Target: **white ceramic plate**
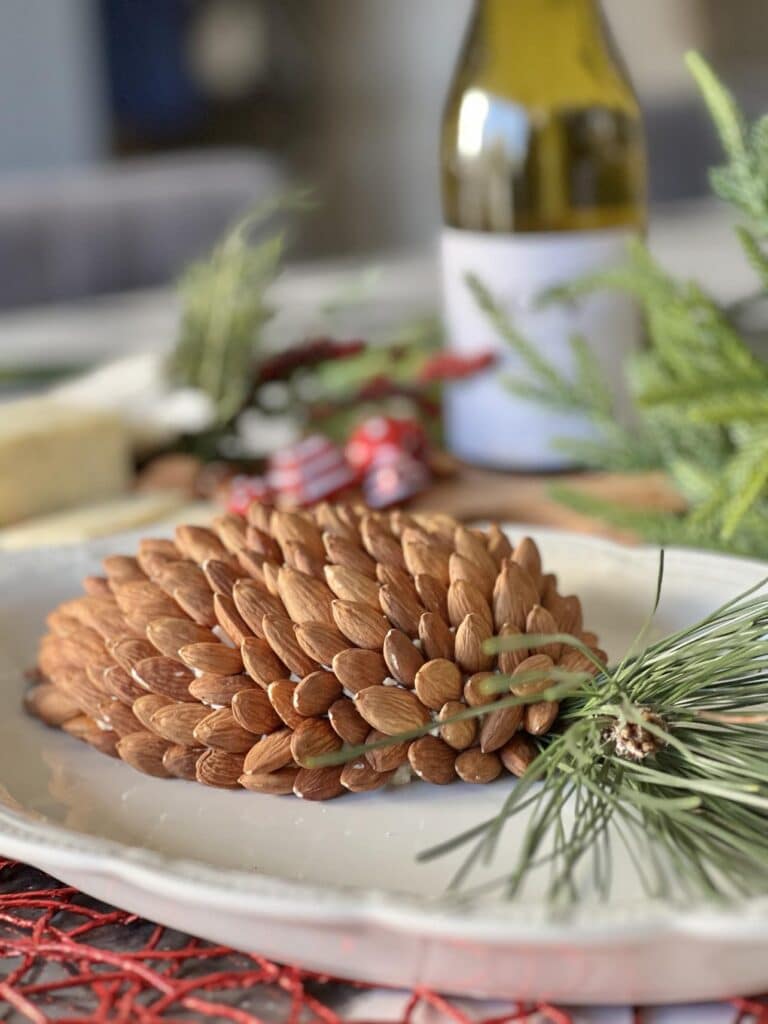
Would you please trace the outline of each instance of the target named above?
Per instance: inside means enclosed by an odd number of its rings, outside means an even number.
[[[587,1003],[670,1002],[762,990],[768,986],[768,902],[755,900],[747,907],[691,906],[682,910],[646,901],[619,857],[615,898],[607,905],[584,905],[567,919],[552,919],[533,888],[522,903],[491,901],[462,910],[439,902],[453,865],[448,860],[419,865],[414,856],[426,846],[492,814],[510,781],[485,787],[416,785],[319,804],[147,778],[26,717],[21,709],[24,667],[30,666],[46,612],[57,602],[79,592],[79,581],[106,551],[131,551],[135,538],[128,536],[83,546],[3,555],[0,561],[0,784],[0,853],[28,861],[97,897],[198,935],[333,974],[401,986],[425,985],[453,993]],[[657,553],[649,549],[626,549],[596,539],[535,529],[548,568],[557,571],[565,587],[582,595],[590,628],[597,629],[612,657],[622,653],[647,612],[655,584]],[[655,628],[657,634],[686,625],[761,578],[766,568],[758,563],[692,552],[669,552],[664,593]],[[520,828],[508,828],[499,862],[514,849]]]

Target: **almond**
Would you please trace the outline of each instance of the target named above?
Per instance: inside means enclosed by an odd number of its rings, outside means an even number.
[[[321,623],[307,623],[295,627],[295,636],[300,647],[311,659],[321,665],[329,666],[336,655],[348,649],[349,643],[335,627],[329,627]]]
[[[198,565],[186,560],[166,562],[158,574],[155,581],[168,595],[172,596],[175,589],[189,586],[193,587],[203,585],[208,589],[204,575]]]
[[[526,633],[531,635],[538,634],[549,634],[557,632],[557,625],[553,617],[545,608],[537,604],[529,611],[526,621]],[[537,652],[548,656],[556,663],[560,656],[562,645],[558,642],[536,647]]]
[[[298,542],[306,547],[319,560],[324,560],[324,549],[321,532],[315,523],[307,516],[298,512],[274,509],[271,516],[269,532],[281,547],[288,541]]]
[[[328,502],[319,502],[312,510],[316,524],[322,532],[338,536],[354,543],[358,541],[358,534],[356,528],[346,523],[338,511],[336,506]]]
[[[538,601],[538,590],[526,571],[514,562],[508,561],[503,565],[494,585],[493,598],[494,621],[497,628],[508,622],[521,629],[525,629],[525,622],[528,612]]]
[[[196,782],[196,765],[199,758],[204,752],[203,748],[172,744],[163,752],[162,765],[170,776]]]
[[[451,721],[457,714],[466,711],[466,705],[460,701],[449,701],[440,709],[439,720],[442,724],[439,731],[440,738],[454,750],[463,750],[469,748],[475,741],[477,730],[477,720],[473,718],[468,718],[457,721]]]
[[[525,709],[522,705],[505,707],[490,711],[484,718],[480,727],[480,747],[483,753],[493,752],[503,747],[520,728],[524,719]]]
[[[287,541],[284,546],[284,557],[286,565],[311,577],[320,578],[323,574],[324,560],[317,557],[304,545],[294,541]]]
[[[296,779],[299,771],[298,767],[288,766],[273,772],[246,774],[242,775],[238,781],[242,787],[250,791],[274,795],[292,795]]]
[[[353,793],[368,792],[381,788],[389,782],[393,773],[380,773],[375,771],[365,759],[356,759],[343,766],[340,780],[343,787]]]
[[[419,624],[419,637],[421,641],[422,649],[428,659],[440,658],[453,659],[454,655],[454,636],[445,622],[437,613],[427,612],[422,615]]]
[[[453,552],[449,559],[449,578],[451,585],[460,581],[466,581],[482,594],[486,601],[491,599],[497,574],[494,568],[490,573],[463,556]]]
[[[248,639],[253,637],[253,633],[239,613],[232,598],[221,594],[216,593],[213,597],[215,620],[228,638],[235,646],[239,647]]]
[[[119,701],[107,698],[100,704],[100,716],[98,720],[121,737],[133,733],[142,728],[141,724],[130,709]]]
[[[286,667],[280,659],[276,656],[271,647],[267,642],[256,637],[251,637],[244,640],[240,651],[245,668],[248,674],[259,686],[266,689],[270,683],[283,678],[288,674]]]
[[[484,706],[492,703],[498,699],[497,694],[484,688],[485,681],[496,675],[492,672],[480,672],[472,675],[465,683],[463,694],[466,704],[471,707]]]
[[[95,721],[83,714],[67,720],[62,725],[62,729],[73,737],[86,743],[108,756],[118,756],[117,747],[120,738],[112,731],[105,730],[98,726]]]
[[[429,712],[412,692],[398,687],[381,685],[370,687],[360,691],[355,698],[356,707],[361,716],[375,729],[390,737],[426,725],[430,720]]]
[[[201,565],[208,585],[215,594],[219,594],[229,597],[233,597],[233,589],[238,580],[236,572],[229,564],[217,559],[208,559]]]
[[[542,575],[541,602],[549,611],[548,601],[554,597],[559,597],[558,590],[558,580],[556,574],[548,573]]]
[[[262,738],[251,747],[245,757],[243,769],[246,774],[259,774],[278,770],[290,764],[292,760],[291,749],[291,739],[293,734],[290,729],[284,729]]]
[[[452,539],[453,545],[457,554],[471,563],[488,579],[495,580],[498,572],[498,566],[493,557],[489,554],[487,546],[487,539],[484,535],[480,536],[464,526],[460,525],[455,528]],[[466,579],[468,577],[462,576],[460,578]]]
[[[345,791],[340,781],[343,768],[339,767],[325,767],[327,768],[300,769],[296,777],[293,791],[296,796],[310,801],[322,801],[334,798],[340,795]]]
[[[188,620],[175,617],[161,617],[153,620],[146,628],[147,636],[152,645],[161,653],[169,657],[178,658],[180,649],[188,645],[198,643],[212,643],[216,641],[215,635],[209,630],[195,624]]]
[[[162,570],[169,562],[178,560],[181,556],[178,551],[172,556],[166,556],[160,552],[152,551],[143,552],[139,551],[136,557],[139,564],[142,570],[149,579],[153,580],[159,576]]]
[[[542,692],[553,684],[549,673],[553,666],[552,658],[544,654],[536,654],[530,656],[517,666],[513,674],[510,686],[511,692],[518,696],[526,696]],[[533,678],[520,682],[514,678],[530,674]]]
[[[342,745],[342,740],[333,729],[328,721],[314,718],[303,721],[293,733],[290,747],[293,760],[303,768],[312,768],[311,760],[323,754],[334,752],[340,749]]]
[[[244,753],[253,745],[254,735],[240,724],[235,717],[231,708],[224,708],[211,712],[206,708],[207,713],[197,725],[194,730],[194,739],[198,744],[218,750],[223,750],[232,753]]]
[[[522,777],[538,755],[538,749],[535,743],[527,736],[523,734],[516,734],[500,752],[500,756],[504,766],[509,772],[517,777]]]
[[[427,574],[435,577],[438,581],[447,586],[450,582],[449,571],[449,557],[441,547],[430,541],[409,540],[403,540],[403,556],[407,567],[412,576],[420,574]]]
[[[298,642],[292,621],[288,618],[281,616],[265,615],[262,621],[262,627],[265,639],[273,651],[290,672],[302,678],[317,669],[318,665],[302,649]],[[289,673],[283,672],[284,677]]]
[[[547,593],[542,600],[542,604],[551,614],[557,625],[558,631],[574,635],[581,631],[583,623],[582,608],[578,597],[574,596],[562,597],[555,591]]]
[[[355,543],[334,534],[326,533],[322,536],[328,560],[332,563],[348,568],[374,580],[376,575],[376,562]]]
[[[151,552],[161,554],[168,559],[177,560],[181,557],[181,553],[173,541],[167,538],[143,538],[139,541],[138,548],[139,555]]]
[[[403,551],[399,542],[386,528],[371,515],[365,515],[360,522],[360,533],[364,548],[375,561],[389,564],[405,569]]]
[[[269,563],[265,556],[257,553],[248,548],[243,548],[236,554],[237,568],[236,572],[240,578],[244,575],[265,588],[272,594],[277,595],[276,578],[273,585],[267,585],[265,566],[274,563]]]
[[[488,624],[481,616],[471,613],[464,618],[458,627],[455,636],[455,659],[461,668],[467,672],[473,673],[489,669],[493,663],[493,657],[484,651],[484,644],[491,637],[492,632]]]
[[[269,504],[265,502],[253,502],[249,507],[246,514],[247,523],[269,533],[273,507]]]
[[[354,648],[350,648],[334,656],[332,663],[332,669],[344,688],[354,694],[365,688],[382,683],[387,677],[387,666],[381,654],[377,651]]]
[[[281,601],[272,595],[262,586],[251,580],[239,579],[233,588],[232,595],[237,610],[253,633],[263,639],[262,621],[265,615],[285,616],[285,609]]]
[[[456,701],[462,696],[462,677],[459,669],[455,662],[444,659],[433,659],[422,665],[415,676],[415,692],[419,699],[426,707],[439,711],[447,701]]]
[[[264,561],[260,567],[261,574],[264,583],[269,593],[276,597],[279,597],[279,588],[278,584],[280,567],[275,563],[268,561]]]
[[[84,592],[90,596],[105,597],[111,597],[112,593],[110,583],[106,577],[92,575],[84,578],[82,584]]]
[[[432,736],[425,736],[414,741],[409,748],[408,759],[413,770],[418,777],[427,782],[439,785],[445,785],[454,781],[456,777],[454,766],[456,755],[455,751],[439,738]]]
[[[150,722],[153,731],[169,742],[186,746],[193,746],[198,745],[195,736],[195,730],[201,721],[210,713],[209,709],[197,704],[168,704],[159,708],[151,715]]]
[[[380,585],[388,585],[396,591],[403,591],[411,593],[416,601],[418,599],[412,578],[408,572],[404,568],[388,563],[379,562],[376,566],[376,577]]]
[[[487,550],[499,570],[504,561],[511,557],[512,553],[512,545],[507,537],[496,524],[491,524],[488,529],[487,534]]]
[[[287,679],[282,679],[270,684],[267,690],[268,696],[274,710],[289,729],[296,729],[303,721],[303,717],[295,709],[293,705],[293,692],[297,684]]]
[[[195,677],[191,670],[171,657],[151,657],[139,663],[134,667],[132,674],[133,678],[151,692],[175,701],[190,701],[195,700],[189,692],[189,685]]]
[[[355,602],[341,601],[337,599],[332,602],[332,612],[336,625],[341,632],[355,646],[359,648],[380,651],[389,628],[387,621],[383,616],[366,605]]]
[[[120,666],[114,666],[105,672],[103,676],[105,689],[108,694],[127,706],[131,706],[134,700],[143,695],[146,691],[133,677]],[[148,644],[150,652],[154,651]]]
[[[326,671],[316,671],[304,678],[296,687],[293,693],[293,702],[295,710],[300,714],[306,717],[313,717],[323,715],[328,711],[333,702],[341,696],[342,687],[335,675]]]
[[[169,777],[169,773],[163,764],[163,756],[168,745],[166,741],[143,730],[121,738],[117,744],[117,752],[120,758],[135,769],[149,775],[157,777]]]
[[[154,732],[154,728],[152,725],[152,718],[155,712],[159,709],[173,704],[174,702],[167,698],[153,694],[145,694],[135,700],[132,706],[133,712],[143,727],[149,731]]]
[[[228,552],[235,554],[247,545],[246,536],[246,522],[241,516],[226,514],[213,519],[213,529]],[[220,563],[223,560],[217,559]]]
[[[564,647],[564,652],[560,659],[559,666],[563,669],[574,672],[587,672],[593,675],[597,674],[598,669],[588,657],[576,648],[568,647]]]
[[[409,742],[403,742],[366,751],[366,759],[374,770],[381,773],[390,772],[407,763],[408,759]],[[366,739],[366,744],[369,745],[385,739],[385,735],[377,730],[371,730]]]
[[[512,674],[520,664],[526,660],[529,655],[527,648],[519,648],[514,650],[502,651],[498,656],[498,665],[501,672],[505,674]],[[518,636],[523,635],[521,630],[511,623],[505,623],[498,632],[501,637]]]
[[[102,566],[106,575],[110,581],[125,582],[132,580],[144,580],[146,576],[135,557],[116,555],[106,557],[102,561]]]
[[[196,700],[208,706],[226,706],[230,705],[235,695],[240,691],[252,688],[253,683],[249,676],[242,674],[227,676],[204,674],[193,679],[189,685],[189,693]]]
[[[395,628],[400,630],[408,636],[414,637],[418,635],[419,622],[424,609],[417,599],[415,590],[412,586],[410,591],[397,591],[389,585],[385,585],[380,588],[379,597],[381,609]]]
[[[80,714],[80,708],[74,699],[61,691],[59,687],[49,683],[34,686],[25,697],[25,705],[30,712],[43,720],[49,726],[60,726],[69,719],[73,718]]]
[[[196,765],[196,777],[198,782],[214,787],[225,788],[236,788],[240,777],[243,771],[243,755],[219,750],[206,750],[199,758]]]
[[[384,514],[380,522],[385,523],[388,518],[390,532],[396,537],[402,541],[404,534],[409,530],[417,533],[421,537],[426,537],[428,531],[425,525],[420,526],[415,518],[401,509],[393,509],[388,516]]]
[[[513,561],[526,571],[536,587],[537,593],[541,593],[543,581],[542,576],[542,566],[541,557],[536,543],[529,537],[524,537],[516,544],[512,557]]]
[[[332,627],[335,623],[332,609],[333,595],[324,582],[289,567],[282,567],[278,574],[278,587],[279,595],[293,623],[319,622]]]
[[[236,722],[246,730],[256,735],[263,735],[275,731],[283,725],[282,721],[273,707],[268,695],[264,690],[257,687],[251,687],[247,689],[240,689],[232,698],[231,709]]]
[[[407,636],[401,630],[393,629],[387,633],[383,647],[383,656],[390,673],[399,682],[403,685],[412,688],[415,683],[417,673],[424,663],[423,655]]]
[[[528,733],[534,736],[542,736],[549,732],[559,713],[559,704],[555,702],[540,702],[527,706],[525,713],[525,728]]]
[[[472,583],[467,580],[459,579],[450,585],[447,595],[447,605],[449,621],[452,626],[457,627],[468,614],[477,614],[486,621],[488,628],[492,630],[493,624],[493,616],[488,602],[481,591]]]
[[[339,599],[368,605],[377,610],[379,609],[379,585],[368,576],[344,565],[326,565],[323,570],[328,586],[335,596]]]
[[[487,784],[495,780],[502,771],[502,764],[499,756],[494,753],[485,753],[475,748],[466,750],[456,758],[455,769],[457,774],[463,781],[474,784]]]
[[[194,670],[205,673],[218,674],[227,676],[241,673],[243,669],[243,661],[239,650],[228,647],[223,644],[217,643],[197,643],[184,646],[179,651],[179,656],[185,665]]]
[[[418,595],[426,610],[437,613],[443,620],[448,620],[447,587],[432,575],[421,573],[415,576],[415,587]]]
[[[336,733],[344,742],[355,746],[363,743],[369,731],[369,726],[357,711],[352,701],[344,696],[333,702],[328,710],[330,723]]]
[[[212,530],[205,527],[190,525],[179,525],[175,531],[175,542],[178,549],[184,556],[196,563],[201,564],[210,558],[219,559],[226,562],[230,559],[226,548]]]
[[[255,526],[249,525],[246,530],[246,548],[272,561],[279,563],[283,561],[283,554],[280,544],[275,540],[266,532]]]

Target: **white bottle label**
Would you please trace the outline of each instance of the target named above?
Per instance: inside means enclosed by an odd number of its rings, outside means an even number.
[[[442,255],[445,319],[451,348],[467,356],[490,350],[499,355],[493,368],[445,389],[445,422],[448,447],[461,459],[498,468],[527,469],[563,469],[571,462],[555,445],[556,438],[595,439],[596,431],[587,418],[550,409],[512,393],[503,384],[505,374],[523,381],[531,377],[519,356],[509,347],[477,305],[465,281],[468,272],[476,275],[504,310],[513,326],[535,345],[545,359],[569,375],[573,364],[569,338],[575,333],[583,336],[597,356],[608,384],[615,390],[618,415],[627,408],[624,372],[626,357],[639,345],[640,321],[634,302],[624,294],[605,290],[572,303],[536,308],[536,299],[545,289],[624,261],[630,230],[614,229],[602,231],[497,235],[448,228],[442,235]]]

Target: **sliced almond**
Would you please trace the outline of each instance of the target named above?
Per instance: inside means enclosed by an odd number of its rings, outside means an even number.
[[[296,729],[303,721],[303,717],[295,709],[293,705],[293,692],[297,684],[284,678],[270,684],[267,690],[268,696],[274,710],[289,729]]]
[[[293,733],[290,729],[283,729],[264,737],[255,743],[246,754],[243,769],[246,774],[258,774],[276,771],[290,764],[292,760],[291,749],[291,741]]]
[[[157,777],[169,777],[169,773],[163,764],[163,756],[168,746],[166,741],[145,731],[139,731],[119,739],[116,747],[119,757],[133,768],[146,774]]]
[[[229,706],[236,694],[242,690],[250,689],[253,685],[251,678],[244,674],[225,676],[204,674],[193,679],[189,685],[189,693],[196,700],[208,706]]]
[[[179,651],[179,656],[184,664],[196,671],[227,676],[241,673],[243,669],[243,661],[239,650],[217,643],[197,643],[184,646]]]
[[[417,673],[424,663],[424,659],[421,653],[407,636],[401,630],[393,629],[388,632],[385,638],[383,648],[383,656],[390,673],[398,682],[410,688],[414,686]]]
[[[475,741],[477,732],[477,718],[468,718],[455,721],[450,720],[468,708],[462,701],[448,701],[440,710],[438,718],[442,724],[439,731],[440,738],[452,748],[460,751],[471,747]]]
[[[422,664],[415,677],[415,692],[419,699],[426,707],[439,711],[447,701],[458,701],[462,694],[463,685],[461,672],[455,662],[444,659],[434,659]]]
[[[243,771],[243,755],[220,750],[210,750],[204,752],[197,761],[196,768],[196,775],[197,781],[206,785],[222,788],[236,788],[240,777]]]
[[[524,537],[516,545],[512,556],[513,560],[527,572],[537,589],[537,593],[541,593],[542,587],[542,564],[539,550],[535,542],[529,537]]]
[[[500,752],[500,756],[504,766],[509,772],[517,777],[522,777],[538,755],[538,747],[529,737],[522,733],[514,736]]]
[[[272,772],[247,774],[243,774],[238,781],[241,786],[250,791],[273,795],[292,795],[296,779],[300,770],[296,767],[288,766]]]
[[[303,679],[296,687],[293,693],[293,702],[295,710],[300,714],[306,717],[312,717],[324,715],[335,701],[341,696],[342,687],[336,676],[330,672],[320,670],[312,673]]]
[[[424,654],[429,659],[439,658],[454,659],[454,636],[445,622],[437,613],[427,612],[421,618],[419,624],[419,636]]]
[[[493,665],[493,656],[484,652],[484,646],[486,642],[492,636],[492,631],[487,622],[481,616],[470,613],[464,619],[457,628],[455,638],[455,660],[464,671],[471,673],[488,670]]]
[[[326,768],[300,769],[294,783],[294,794],[302,799],[314,801],[322,801],[335,798],[345,792],[341,782],[342,767],[326,767]]]
[[[310,658],[318,664],[326,666],[331,665],[335,656],[348,648],[350,644],[335,627],[329,627],[321,623],[311,623],[295,626],[295,636],[300,647]]]
[[[311,760],[323,754],[334,752],[340,749],[342,745],[342,740],[333,729],[327,720],[314,718],[304,720],[292,734],[290,749],[293,760],[303,768],[312,768]]]
[[[557,624],[550,612],[536,603],[529,612],[526,621],[526,633],[531,635],[538,634],[552,634],[558,631]],[[548,655],[556,663],[561,655],[562,646],[559,642],[536,647],[537,653]]]
[[[426,610],[437,613],[444,620],[448,621],[447,590],[446,586],[433,576],[424,573],[415,575],[415,587],[418,595]]]
[[[286,666],[276,655],[271,647],[267,642],[256,637],[249,637],[243,641],[240,652],[247,673],[258,685],[265,689],[273,682],[279,679],[285,678],[288,673]]]
[[[331,565],[324,566],[324,574],[329,588],[338,599],[350,601],[368,605],[377,610],[379,609],[379,584],[368,576],[344,565]]]
[[[419,622],[424,609],[417,599],[415,590],[412,586],[410,590],[398,591],[389,585],[385,585],[380,588],[379,595],[381,609],[387,617],[393,627],[400,630],[408,636],[413,637],[418,635]]]
[[[262,627],[266,641],[280,660],[290,671],[301,678],[318,668],[317,663],[304,652],[298,642],[292,621],[284,616],[265,615],[262,621]]]
[[[374,770],[381,773],[391,772],[408,763],[408,751],[410,746],[410,742],[402,742],[366,751],[366,759]],[[371,730],[366,739],[366,744],[372,744],[385,739],[385,735],[377,730]]]
[[[285,609],[280,599],[273,596],[261,585],[251,580],[239,579],[233,588],[232,595],[237,610],[253,633],[263,639],[262,621],[265,615],[285,616]]]
[[[493,598],[494,621],[497,628],[508,622],[521,629],[525,629],[525,623],[528,612],[538,601],[538,590],[528,573],[513,561],[507,561],[503,565],[494,585]]]
[[[197,625],[189,620],[176,617],[160,617],[153,620],[146,628],[147,637],[151,643],[160,653],[169,657],[178,658],[180,649],[188,645],[196,643],[212,643],[216,641],[215,635],[209,630]]]
[[[528,733],[534,736],[542,736],[549,732],[559,713],[559,704],[555,702],[540,702],[526,706],[525,717],[525,728]]]
[[[333,595],[323,581],[310,577],[303,573],[289,567],[282,567],[278,574],[278,587],[279,595],[290,617],[294,623],[320,622],[329,626],[334,626],[334,618],[332,608]]]
[[[349,648],[334,656],[332,663],[332,669],[344,688],[354,694],[367,687],[382,683],[388,674],[387,666],[381,654],[377,651],[354,648]]]
[[[512,674],[522,662],[526,660],[529,655],[527,648],[519,648],[514,650],[502,651],[498,656],[498,665],[501,672],[505,674]],[[519,636],[523,635],[521,630],[513,624],[509,623],[505,623],[498,632],[501,637],[515,636]]]
[[[236,571],[227,563],[217,559],[207,559],[202,565],[203,572],[210,588],[215,593],[229,597],[233,597],[233,589],[238,579]]]
[[[376,562],[356,543],[331,533],[324,533],[323,540],[328,560],[333,564],[346,567],[374,580],[376,576]]]
[[[417,776],[428,783],[439,785],[445,785],[454,781],[456,777],[455,768],[456,752],[442,740],[433,736],[425,736],[416,740],[410,745],[408,757],[411,767]]]
[[[447,605],[449,621],[452,626],[457,627],[468,614],[477,614],[487,622],[489,629],[493,628],[493,616],[488,602],[482,592],[472,583],[467,580],[459,579],[449,586],[447,597]]]
[[[248,639],[253,637],[253,632],[239,613],[232,598],[221,594],[217,593],[213,596],[214,613],[216,621],[224,633],[235,646],[240,647]]]
[[[542,654],[533,654],[520,663],[513,673],[512,680],[510,687],[512,693],[518,696],[526,696],[542,692],[553,684],[549,673],[553,667],[552,659],[548,655]],[[515,681],[517,677],[531,674],[532,678],[524,681]]]
[[[186,746],[199,746],[205,744],[198,744],[195,737],[195,729],[199,724],[211,711],[207,708],[198,704],[168,704],[157,709],[152,715],[150,720],[153,731],[169,742]]]
[[[190,525],[179,525],[175,531],[175,542],[178,549],[184,556],[199,564],[201,564],[210,558],[220,559],[225,562],[229,560],[227,549],[212,530],[205,527]]]
[[[357,711],[352,701],[345,697],[341,697],[332,703],[328,710],[329,719],[332,727],[345,743],[355,746],[363,743],[369,731],[369,726]]]
[[[233,753],[244,753],[253,745],[254,734],[242,726],[237,720],[231,708],[224,708],[211,712],[206,708],[207,715],[201,719],[194,730],[194,740],[200,745]]]
[[[485,753],[475,748],[466,750],[456,758],[455,769],[457,774],[463,781],[474,784],[487,784],[495,780],[500,774],[502,770],[502,764],[498,755],[494,753]]]
[[[480,727],[480,749],[485,753],[496,751],[503,747],[520,728],[524,720],[525,708],[521,705],[516,706],[504,707],[491,711],[484,717]]]
[[[340,779],[342,786],[349,791],[354,793],[367,792],[381,788],[389,782],[393,773],[377,773],[363,757],[346,763],[343,767]]]
[[[430,721],[429,711],[411,691],[392,686],[373,686],[360,691],[355,698],[356,707],[361,716],[375,729],[390,737],[413,729],[426,724]]]
[[[264,735],[274,731],[282,726],[282,721],[273,707],[268,695],[264,690],[257,687],[239,690],[233,697],[231,703],[231,709],[236,722],[251,733],[258,735]]]
[[[196,764],[204,750],[198,747],[193,747],[177,744],[172,744],[163,752],[162,763],[168,774],[174,777],[196,782]]]
[[[380,651],[389,628],[387,621],[383,616],[366,605],[354,602],[341,601],[337,599],[332,602],[332,613],[336,625],[340,631],[354,646],[364,649]]]

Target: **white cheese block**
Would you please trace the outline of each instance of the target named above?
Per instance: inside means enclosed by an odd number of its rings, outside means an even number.
[[[132,471],[128,433],[121,419],[110,411],[61,403],[47,398],[34,398],[0,403],[0,527],[25,518],[108,498],[125,491],[130,483]]]

